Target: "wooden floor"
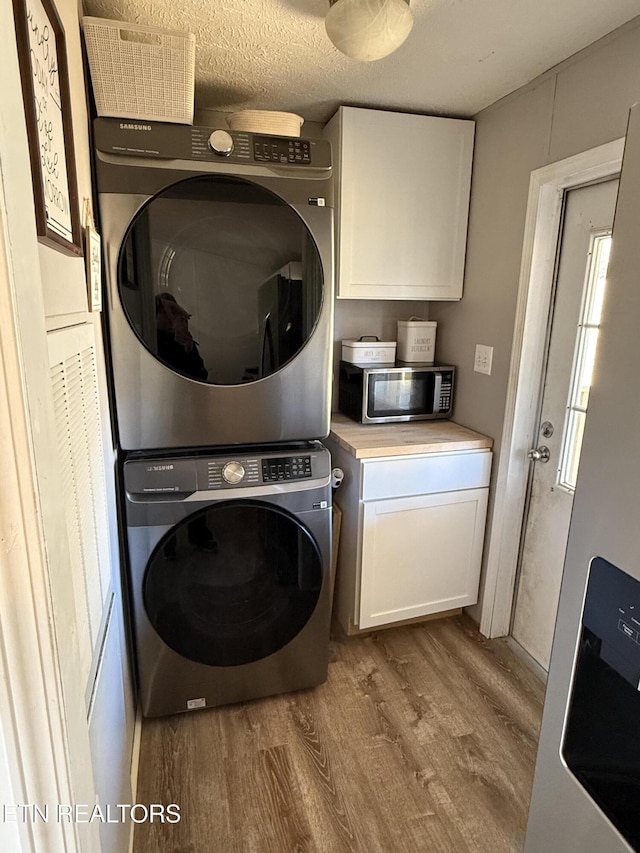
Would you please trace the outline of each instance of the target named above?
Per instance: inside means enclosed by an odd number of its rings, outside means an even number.
[[[522,850],[544,691],[543,685],[501,641],[485,641],[464,615],[333,642],[328,681],[315,689],[143,723],[137,803],[179,803],[183,819],[177,824],[141,823],[135,829],[134,853],[340,853],[468,853],[503,853]]]

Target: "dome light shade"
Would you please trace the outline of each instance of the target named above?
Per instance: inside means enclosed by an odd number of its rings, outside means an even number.
[[[397,49],[405,40],[411,31],[413,19],[408,0],[329,0],[331,6],[326,16],[325,25],[328,36],[336,48],[351,58],[362,61],[372,61],[383,58]]]

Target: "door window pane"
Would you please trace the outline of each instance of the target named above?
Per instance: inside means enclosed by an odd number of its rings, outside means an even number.
[[[574,409],[569,412],[567,439],[567,458],[563,460],[565,468],[563,472],[563,485],[574,489],[577,479],[577,475],[583,436],[586,413]]]
[[[565,422],[560,464],[559,485],[571,491],[575,489],[589,395],[592,382],[603,302],[606,284],[606,277],[611,245],[611,235],[607,233],[592,236],[585,281],[585,292],[580,320],[577,330],[574,365],[572,373],[570,394]]]

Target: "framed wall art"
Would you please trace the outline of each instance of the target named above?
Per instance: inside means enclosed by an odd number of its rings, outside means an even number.
[[[84,241],[85,261],[88,296],[88,307],[90,312],[98,312],[102,310],[102,275],[101,252],[101,239],[95,225],[89,200],[85,198],[84,215]]]
[[[63,26],[52,0],[13,0],[15,24],[32,174],[37,231],[39,240],[71,255],[83,255],[82,238],[79,217],[77,183],[71,121],[71,109],[65,36]]]

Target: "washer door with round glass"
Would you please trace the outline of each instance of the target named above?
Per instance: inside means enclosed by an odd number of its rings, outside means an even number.
[[[182,181],[155,195],[136,215],[121,247],[118,268],[118,286],[124,313],[139,340],[163,365],[191,379],[216,385],[239,385],[259,380],[279,370],[298,354],[316,327],[322,303],[324,282],[320,255],[310,231],[296,211],[272,191],[244,179],[207,174]]]
[[[288,512],[258,501],[224,501],[192,514],[173,528],[159,543],[149,561],[143,581],[143,602],[149,620],[165,644],[187,659],[210,666],[231,667],[260,660],[276,652],[296,637],[310,619],[319,600],[323,578],[320,552],[310,532]]]

